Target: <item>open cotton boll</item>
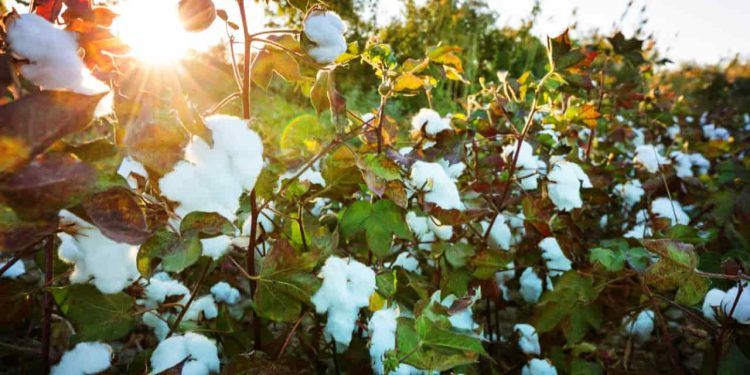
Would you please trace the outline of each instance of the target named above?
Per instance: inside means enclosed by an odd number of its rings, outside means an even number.
[[[464,210],[465,206],[461,200],[458,189],[454,181],[448,176],[443,168],[437,163],[432,163],[421,161],[417,161],[412,166],[410,178],[413,189],[421,189],[425,192],[424,199],[428,202],[433,203],[445,210],[449,210],[453,209],[460,210]]]
[[[704,298],[704,301],[702,307],[703,316],[712,321],[716,322],[715,311],[714,309],[720,306],[724,297],[727,293],[722,290],[714,288],[709,291]]]
[[[721,308],[726,316],[730,316],[730,311],[732,319],[741,324],[750,324],[750,292],[747,287],[743,287],[743,292],[740,294],[738,299],[739,288],[735,286],[727,291],[723,297],[721,303]],[[737,302],[732,313],[732,309],[736,300]]]
[[[519,334],[519,340],[518,344],[523,353],[527,355],[541,355],[541,348],[539,342],[539,338],[537,333],[534,327],[528,324],[516,324],[513,329],[513,330]]]
[[[335,12],[329,11],[312,11],[304,22],[304,34],[317,45],[309,49],[308,54],[317,62],[321,64],[327,64],[334,61],[347,50],[347,44],[343,35],[346,29],[341,19]]]
[[[306,169],[299,175],[297,179],[301,183],[307,182],[312,185],[318,185],[322,187],[326,187],[326,183],[322,175],[319,171],[312,167]],[[292,171],[288,171],[280,177],[278,182],[277,188],[281,187],[284,181],[288,180],[294,177],[298,173],[297,169]]]
[[[74,270],[70,277],[70,283],[80,283],[91,282],[103,293],[108,294],[120,292],[141,276],[136,265],[138,246],[113,241],[104,235],[98,228],[66,210],[62,210],[59,217],[64,221],[73,223],[77,225],[77,234],[73,236],[63,233],[58,234],[61,244],[57,254],[63,261],[75,264]]]
[[[144,288],[145,299],[139,300],[139,303],[149,308],[155,308],[166,301],[167,297],[178,296],[183,296],[179,302],[181,304],[186,304],[190,296],[190,290],[180,281],[171,279],[169,275],[163,271],[154,275],[147,280],[140,280]]]
[[[551,276],[557,276],[571,269],[571,262],[563,253],[557,241],[554,237],[548,237],[539,242],[539,246],[542,250],[542,256],[546,263],[548,270],[548,274]]]
[[[516,177],[524,190],[535,190],[538,186],[539,170],[544,168],[544,164],[537,156],[533,155],[533,148],[529,143],[524,141],[521,145],[516,163]],[[502,153],[507,163],[512,163],[515,153],[518,148],[517,142],[503,147]]]
[[[205,118],[206,126],[212,131],[213,146],[209,146],[202,138],[194,136],[185,149],[185,160],[177,163],[173,170],[159,180],[160,189],[167,198],[179,204],[174,211],[182,217],[193,211],[216,212],[231,221],[236,220],[236,212],[239,207],[239,198],[244,190],[252,190],[263,166],[262,154],[263,146],[260,137],[253,131],[248,129],[246,121],[233,116],[216,115]]]
[[[673,151],[669,156],[674,159],[675,163],[674,168],[677,176],[681,178],[690,177],[694,177],[693,168],[697,168],[699,176],[700,175],[707,173],[710,167],[710,161],[702,155],[698,153],[686,154],[680,151]]]
[[[614,193],[621,198],[624,202],[626,207],[630,209],[636,204],[640,201],[645,192],[640,181],[636,179],[630,180],[623,184],[618,184],[614,186]]]
[[[630,336],[634,337],[637,343],[642,344],[649,340],[654,327],[654,318],[655,314],[652,310],[648,309],[640,312],[635,318],[628,321],[628,317],[625,318],[626,322],[626,331]]]
[[[473,319],[473,314],[472,307],[475,301],[482,297],[479,292],[477,295],[473,296],[471,304],[464,309],[450,315],[449,320],[452,326],[457,329],[469,331],[479,328],[479,325]],[[450,308],[458,298],[454,295],[450,294],[440,301],[441,291],[437,289],[431,297],[431,301],[440,303],[443,307]]]
[[[85,95],[92,95],[104,93],[110,91],[108,86],[94,77],[78,54],[79,47],[75,33],[59,29],[43,18],[33,13],[23,14],[11,20],[8,26],[6,40],[11,49],[16,56],[29,61],[28,63],[21,65],[19,69],[22,75],[45,90],[60,89],[68,90]],[[112,112],[113,96],[108,94],[100,101],[95,110],[95,116],[102,116]]]
[[[452,164],[447,160],[443,158],[437,161],[443,168],[448,176],[454,181],[460,178],[466,168],[466,164],[462,162],[454,163]]]
[[[134,189],[138,187],[137,181],[131,177],[131,173],[142,176],[148,178],[148,173],[143,165],[139,162],[135,160],[130,157],[125,157],[121,163],[118,169],[117,173],[121,176],[126,179],[129,186]]]
[[[215,319],[218,315],[218,308],[212,295],[208,294],[195,299],[189,307],[184,316],[183,320],[188,321],[198,321],[201,316],[206,319]]]
[[[513,260],[505,266],[506,270],[496,272],[495,277],[495,281],[502,293],[503,297],[506,301],[510,299],[508,287],[506,285],[507,282],[515,277],[515,272]]]
[[[651,202],[651,211],[656,217],[667,218],[671,220],[671,224],[674,225],[680,224],[685,225],[689,224],[690,220],[689,216],[684,211],[680,203],[677,201],[664,197],[660,197]]]
[[[232,240],[229,236],[225,235],[221,235],[215,237],[202,239],[200,240],[202,247],[202,255],[212,258],[214,260],[218,260],[225,254],[229,251],[232,245]]]
[[[704,137],[710,140],[728,140],[730,136],[728,130],[722,127],[718,127],[714,124],[707,124],[702,126],[702,129]]]
[[[434,241],[436,237],[442,240],[449,240],[453,234],[453,227],[449,225],[442,225],[437,219],[430,217],[417,215],[413,210],[407,213],[406,218],[407,224],[420,242],[430,242]]]
[[[411,119],[412,131],[419,132],[424,128],[425,133],[429,136],[435,136],[443,131],[451,129],[450,118],[443,118],[434,110],[427,108],[423,108]]]
[[[395,349],[396,337],[397,320],[399,313],[398,307],[394,305],[390,308],[384,308],[375,312],[369,321],[368,325],[368,329],[370,336],[370,347],[369,351],[371,359],[372,368],[375,374],[380,375],[384,373],[383,357],[387,351]]]
[[[552,169],[547,176],[549,181],[547,188],[550,198],[559,211],[569,211],[573,209],[582,207],[583,203],[580,194],[581,187],[587,188],[591,188],[592,185],[588,177],[579,165],[562,159],[554,161]]]
[[[233,287],[229,284],[225,282],[221,281],[213,285],[210,290],[216,301],[231,304],[238,302],[240,298],[240,294],[239,290]]]
[[[659,170],[659,165],[666,165],[671,164],[669,160],[660,154],[656,147],[651,144],[637,146],[635,153],[635,162],[645,167],[648,172],[655,173]]]
[[[335,340],[338,350],[345,350],[350,342],[360,308],[369,306],[369,298],[375,290],[375,274],[373,270],[361,263],[353,259],[345,259],[331,256],[326,261],[318,277],[324,278],[320,289],[312,296],[311,301],[315,307],[318,314],[328,314],[328,318],[324,333],[327,341]]]
[[[633,238],[640,239],[646,236],[650,236],[652,233],[650,227],[647,225],[649,220],[649,212],[645,209],[640,209],[636,214],[636,218],[634,227],[623,236],[629,238]]]
[[[72,375],[95,374],[105,371],[111,366],[112,349],[109,345],[99,342],[80,342],[73,349],[64,353],[59,363],[51,368],[51,375]]]
[[[7,278],[15,279],[20,276],[24,274],[26,270],[25,266],[22,260],[18,260],[9,268],[2,274],[2,277]],[[8,262],[0,262],[0,268],[4,267]]]
[[[676,140],[679,135],[680,135],[681,131],[680,126],[678,125],[674,125],[667,128],[667,133],[668,137],[672,140]]]
[[[645,135],[643,130],[638,128],[632,128],[632,129],[634,136],[632,140],[631,141],[635,147],[644,145],[645,141]]]
[[[275,202],[270,202],[267,207],[263,208],[260,212],[257,219],[257,224],[265,233],[269,233],[273,232],[275,228],[274,224],[275,214]],[[252,219],[249,215],[244,222],[241,229],[241,234],[244,236],[249,236],[251,232]],[[258,235],[261,234],[259,230]]]
[[[527,267],[523,272],[519,280],[520,285],[519,292],[525,302],[533,304],[537,303],[543,292],[543,281],[531,267]],[[546,281],[548,290],[552,290],[553,286],[550,278],[547,275]]]
[[[406,251],[401,253],[400,253],[392,264],[385,265],[389,268],[400,267],[407,271],[416,273],[420,275],[422,271],[420,267],[419,262],[413,255]]]
[[[548,360],[533,358],[522,368],[521,375],[557,375],[556,369]]]
[[[150,374],[158,374],[177,365],[187,358],[182,371],[183,374],[200,374],[217,373],[220,369],[220,365],[217,347],[213,341],[199,334],[189,332],[182,336],[175,335],[160,342],[152,354],[150,360],[151,366],[151,370]]]
[[[510,247],[512,236],[511,230],[509,226],[506,222],[505,216],[499,213],[492,224],[492,226],[489,230],[489,243],[493,246],[508,251]],[[481,222],[482,233],[486,233],[490,224],[486,220]]]
[[[148,311],[143,314],[142,319],[143,323],[154,331],[154,334],[159,341],[164,340],[169,332],[170,331],[170,327],[167,321],[168,314],[164,314],[165,316],[163,317],[152,311]]]

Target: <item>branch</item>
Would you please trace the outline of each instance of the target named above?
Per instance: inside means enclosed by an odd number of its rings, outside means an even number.
[[[204,268],[198,280],[191,291],[191,295],[188,301],[180,312],[177,318],[165,338],[171,337],[174,332],[181,322],[185,315],[195,298],[199,289],[203,283],[208,273],[211,263],[209,260]]]

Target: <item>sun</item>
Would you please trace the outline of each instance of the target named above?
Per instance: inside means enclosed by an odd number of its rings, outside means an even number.
[[[191,33],[184,30],[178,17],[177,8],[177,0],[123,0],[113,9],[120,15],[115,20],[112,27],[113,31],[132,49],[129,55],[146,63],[161,65],[176,63],[184,57],[189,50],[201,50],[207,48],[210,44],[201,33]]]

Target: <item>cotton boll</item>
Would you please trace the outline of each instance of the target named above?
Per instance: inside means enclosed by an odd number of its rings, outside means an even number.
[[[524,141],[521,145],[516,162],[516,177],[524,190],[535,190],[538,186],[539,170],[544,165],[537,156],[533,155],[533,148],[529,143]],[[516,150],[518,150],[518,145],[517,141],[515,143],[503,147],[502,154],[507,163],[512,163],[515,157]]]
[[[267,207],[263,208],[260,212],[257,218],[257,224],[265,233],[269,233],[273,232],[275,228],[274,221],[276,215],[274,210],[275,208],[275,202],[270,202]],[[249,215],[242,226],[241,231],[242,236],[249,236],[251,231],[251,227],[252,221]],[[258,235],[261,234],[259,230]]]
[[[320,172],[312,168],[306,168],[297,178],[300,183],[306,182],[312,185],[318,185],[322,187],[326,187],[326,183]],[[285,180],[289,180],[299,172],[295,170],[296,171],[288,171],[283,175],[279,179],[279,187]]]
[[[654,319],[655,313],[651,310],[643,310],[633,319],[626,325],[626,330],[628,334],[634,337],[637,343],[642,344],[649,340],[654,327]]]
[[[180,336],[173,336],[160,342],[150,357],[151,369],[151,374],[158,374],[177,365],[189,356],[184,337]]]
[[[445,210],[449,210],[453,209],[460,210],[464,210],[465,206],[461,200],[457,186],[445,172],[445,170],[437,163],[430,163],[422,161],[417,161],[412,166],[410,178],[413,189],[421,189],[426,192],[424,196],[425,201],[435,204]]]
[[[138,187],[137,181],[133,178],[130,177],[131,173],[145,177],[148,177],[148,173],[143,165],[139,162],[129,157],[125,157],[121,163],[120,167],[118,169],[117,173],[121,176],[127,180],[129,186],[134,189]]]
[[[442,166],[446,173],[451,179],[455,181],[460,178],[466,168],[466,164],[462,162],[454,163],[452,164],[447,160],[443,158],[437,161]]]
[[[569,211],[573,209],[582,207],[583,203],[580,194],[581,187],[588,188],[592,187],[590,180],[581,167],[574,163],[563,160],[557,160],[553,165],[551,172],[547,176],[549,181],[547,188],[550,198],[557,208],[562,211]]]
[[[744,288],[738,299],[739,289],[738,287],[730,288],[723,297],[721,303],[721,308],[726,316],[730,316],[731,311],[731,318],[742,324],[750,324],[750,291],[747,290],[747,287]],[[735,300],[737,302],[733,312],[732,311],[733,306],[735,306]]]
[[[330,199],[326,198],[317,198],[313,200],[313,207],[311,207],[310,211],[312,215],[316,217],[320,217],[323,213],[323,210],[329,205],[330,201]]]
[[[218,315],[218,309],[216,304],[212,295],[205,295],[194,300],[186,312],[184,316],[183,320],[188,321],[198,321],[202,315],[206,319],[215,319]]]
[[[451,239],[453,235],[453,227],[449,225],[444,225],[434,217],[429,217],[431,218],[427,218],[429,228],[436,236],[438,238],[446,241]]]
[[[321,64],[327,64],[334,61],[347,50],[347,44],[343,35],[345,31],[345,27],[341,19],[336,13],[329,11],[312,11],[304,22],[304,32],[308,39],[315,43],[315,47],[309,49],[308,53],[315,61]]]
[[[557,375],[556,369],[549,361],[535,358],[531,360],[522,368],[521,375]]]
[[[221,235],[215,237],[202,239],[200,240],[202,247],[202,254],[215,260],[219,259],[225,254],[229,251],[232,245],[232,240],[229,236],[225,235]]]
[[[707,173],[710,167],[710,161],[702,155],[698,153],[686,154],[679,151],[675,151],[669,154],[675,161],[675,167],[676,175],[681,178],[694,177],[693,168],[697,168],[699,175]]]
[[[675,140],[677,139],[681,132],[680,126],[678,125],[674,125],[667,128],[667,134],[670,139]]]
[[[542,280],[530,266],[524,270],[519,280],[520,284],[520,288],[519,291],[524,301],[532,304],[536,304],[541,296],[543,287],[543,283]]]
[[[472,304],[461,310],[450,315],[449,320],[453,327],[460,330],[464,330],[468,331],[477,329],[479,326],[473,319]],[[452,294],[444,298],[440,304],[449,309],[458,298]],[[440,291],[436,291],[431,298],[435,301],[439,300]]]
[[[720,306],[724,297],[727,293],[722,290],[714,288],[709,291],[704,298],[704,301],[702,306],[702,310],[705,317],[710,320],[716,322],[715,312],[714,309]]]
[[[501,214],[498,214],[495,219],[489,232],[489,238],[488,238],[490,245],[505,250],[509,250],[512,238],[511,230],[509,226],[506,222],[505,216]],[[490,225],[486,220],[481,222],[482,233],[486,233]]]
[[[159,341],[164,340],[169,332],[170,331],[170,327],[165,317],[162,317],[155,313],[151,311],[147,311],[142,315],[142,320],[145,325],[149,327],[153,330],[155,335]]]
[[[206,369],[205,374],[212,372],[219,372],[220,366],[217,349],[215,343],[204,336],[190,332],[181,337],[176,335],[161,341],[152,354],[150,360],[152,370],[150,374],[158,374],[177,365],[187,358],[190,358],[185,363],[183,369],[183,374],[185,374],[184,369],[188,367],[188,373],[202,373],[193,371],[199,371],[203,368],[191,362],[197,362]]]
[[[230,304],[234,304],[239,301],[240,297],[240,291],[229,284],[225,282],[221,281],[213,285],[210,290],[216,301],[225,303]]]
[[[74,237],[61,233],[59,237],[63,243],[57,253],[63,261],[75,264],[75,268],[70,277],[71,283],[82,283],[90,281],[103,293],[108,294],[120,292],[140,276],[136,264],[136,259],[138,251],[138,246],[116,242],[105,236],[99,229],[68,211],[64,210],[60,212],[60,216],[63,221],[71,222],[77,225],[77,233]]]
[[[707,124],[702,126],[702,130],[705,138],[712,140],[728,140],[730,136],[728,130],[722,127],[718,127],[713,124]]]
[[[401,252],[392,264],[387,265],[387,268],[400,267],[407,271],[416,273],[421,274],[422,271],[420,267],[419,262],[413,255],[408,252]]]
[[[104,371],[111,366],[112,349],[109,345],[98,342],[80,342],[73,349],[64,353],[59,363],[51,368],[51,375],[64,375],[95,374]]]
[[[542,256],[545,261],[548,269],[548,274],[551,276],[557,276],[571,269],[571,262],[563,253],[557,241],[554,237],[547,237],[540,242],[539,246],[542,250]]]
[[[360,308],[368,306],[370,296],[375,290],[375,273],[368,267],[352,259],[343,259],[332,255],[326,261],[320,272],[319,277],[323,278],[323,282],[319,290],[312,296],[311,301],[315,307],[318,314],[328,313],[328,319],[324,333],[327,341],[335,340],[339,350],[344,350],[348,347],[358,314]]]
[[[667,165],[671,162],[660,154],[656,147],[650,144],[649,144],[636,147],[635,162],[641,165],[646,168],[648,172],[652,173],[656,173],[659,169],[659,165]]]
[[[632,128],[633,134],[634,132],[634,137],[632,140],[633,145],[637,147],[640,146],[644,145],[645,141],[645,135],[642,129],[636,128]]]
[[[640,201],[645,192],[640,181],[636,179],[634,180],[630,180],[623,184],[619,184],[615,185],[614,190],[615,194],[621,198],[624,202],[626,207],[630,209],[636,204]]]
[[[431,109],[423,108],[411,119],[412,131],[416,132],[420,132],[423,127],[425,132],[428,136],[434,136],[446,130],[450,130],[451,128],[450,120],[447,118],[441,118],[437,112]]]
[[[24,274],[26,270],[25,266],[22,260],[18,260],[9,268],[2,274],[2,277],[7,278],[15,279]],[[0,262],[0,268],[4,267],[8,263],[4,262]]]
[[[371,362],[374,373],[380,375],[384,374],[383,357],[387,351],[395,349],[397,321],[399,311],[397,305],[390,308],[384,308],[375,312],[372,316],[368,324],[368,329],[370,336],[370,347],[369,351],[371,359]]]
[[[705,158],[702,154],[698,153],[691,153],[689,157],[693,167],[697,169],[699,175],[707,174],[710,168],[711,164],[709,160]]]
[[[11,49],[16,56],[30,61],[29,63],[21,65],[19,71],[28,79],[45,90],[60,89],[68,90],[85,95],[93,95],[108,92],[110,88],[93,76],[78,54],[79,46],[74,33],[57,28],[51,23],[36,14],[28,13],[14,18],[7,26],[7,36],[6,40]],[[107,95],[99,104],[94,112],[98,116],[103,116],[112,112],[112,95]]]
[[[186,304],[190,296],[190,290],[181,282],[176,280],[172,280],[167,273],[161,272],[152,276],[147,282],[143,280],[145,299],[143,300],[139,300],[140,303],[149,308],[155,308],[166,301],[167,297],[178,296],[183,296],[179,302],[181,304]]]
[[[661,197],[652,201],[651,208],[651,212],[658,217],[670,219],[672,225],[680,224],[685,225],[689,224],[690,220],[689,216],[684,211],[680,203],[674,200],[670,200],[669,198]]]
[[[509,300],[509,294],[508,288],[506,285],[507,282],[515,277],[514,263],[511,261],[505,266],[506,270],[502,271],[498,271],[495,275],[495,279],[498,286],[502,293],[505,300]]]
[[[528,324],[516,324],[513,329],[513,330],[519,334],[519,340],[518,344],[523,353],[527,355],[541,355],[541,348],[539,342],[539,338],[537,333],[534,327]]]

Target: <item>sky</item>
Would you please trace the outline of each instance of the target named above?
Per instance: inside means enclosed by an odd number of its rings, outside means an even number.
[[[653,33],[660,51],[675,62],[717,63],[723,58],[731,58],[737,53],[750,59],[750,0],[635,0],[630,12],[617,29],[614,24],[619,21],[629,0],[542,0],[540,21],[534,26],[533,33],[541,38],[558,34],[573,23],[578,22],[577,30],[570,31],[573,36],[597,29],[606,35],[618,29],[631,36],[641,19],[640,10],[646,4],[645,16],[648,20],[645,30],[647,34]],[[528,16],[533,6],[534,0],[485,0],[499,16],[498,25],[518,26],[524,18]],[[378,22],[382,23],[401,14],[403,10],[399,0],[380,0]],[[578,13],[573,15],[574,8]]]

